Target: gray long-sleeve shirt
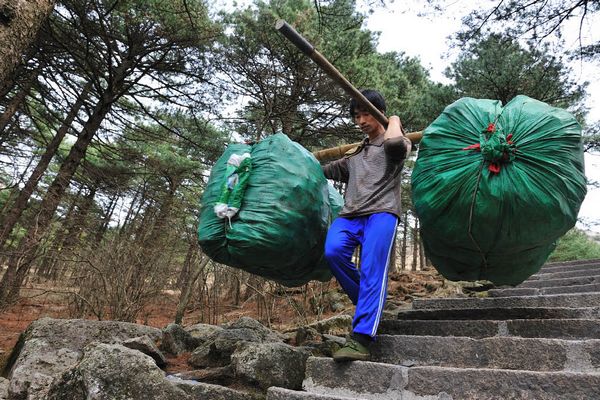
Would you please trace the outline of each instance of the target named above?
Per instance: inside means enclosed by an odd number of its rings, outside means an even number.
[[[380,134],[376,139],[371,142],[366,138],[360,151],[323,166],[323,172],[327,178],[347,183],[344,206],[339,215],[345,217],[350,217],[366,215],[378,212],[389,212],[401,218],[401,181],[400,176],[404,161],[411,148],[411,142],[405,137],[392,138],[384,141],[384,134]]]

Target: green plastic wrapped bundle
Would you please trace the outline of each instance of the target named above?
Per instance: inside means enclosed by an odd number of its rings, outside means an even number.
[[[449,280],[488,280],[498,285],[517,285],[539,270],[555,247],[556,240],[574,226],[580,206],[586,194],[586,188],[580,127],[571,113],[525,96],[517,96],[503,108],[500,101],[463,98],[450,105],[424,132],[415,168],[412,175],[412,193],[414,205],[421,224],[421,231],[426,253],[438,271]]]
[[[215,261],[253,273],[288,286],[299,286],[311,280],[327,281],[331,277],[329,269],[323,257],[324,242],[329,225],[343,205],[343,198],[327,181],[318,162],[312,154],[283,134],[276,134],[254,145],[231,144],[213,168],[201,202],[200,219],[198,235],[200,245],[205,253]],[[232,154],[241,159],[240,164],[231,166]]]

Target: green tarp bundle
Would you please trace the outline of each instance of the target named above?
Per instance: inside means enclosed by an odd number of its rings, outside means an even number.
[[[323,256],[324,242],[329,224],[343,206],[343,198],[327,181],[318,162],[312,154],[283,134],[275,134],[254,145],[231,144],[214,166],[201,201],[200,220],[198,231],[199,243],[204,252],[215,261],[253,273],[289,286],[299,286],[311,280],[327,281],[331,276]],[[250,156],[238,168],[227,164],[232,155],[243,156],[246,152]],[[215,213],[215,204],[228,202],[222,212],[225,218],[219,218]],[[226,211],[235,209],[241,195],[241,205],[236,215]],[[248,161],[248,168],[241,171],[241,167]],[[231,182],[246,185],[239,188]],[[241,174],[232,179],[232,174],[237,172]]]
[[[448,106],[440,116],[425,130],[412,176],[412,193],[414,205],[421,224],[421,231],[426,253],[438,271],[450,280],[488,280],[498,285],[517,285],[539,270],[555,247],[555,241],[574,226],[580,206],[586,194],[586,188],[580,127],[571,113],[525,96],[518,96],[503,107],[500,101],[463,98]]]

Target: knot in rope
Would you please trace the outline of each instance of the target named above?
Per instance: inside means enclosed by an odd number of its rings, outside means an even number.
[[[494,174],[499,174],[502,163],[507,163],[513,161],[517,150],[515,145],[512,140],[513,133],[511,133],[505,136],[501,130],[496,129],[496,125],[494,123],[490,123],[480,136],[480,142],[464,148],[462,150],[471,150],[480,151],[484,160],[489,163],[488,170]]]

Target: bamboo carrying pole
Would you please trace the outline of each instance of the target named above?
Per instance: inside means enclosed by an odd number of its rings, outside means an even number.
[[[383,125],[387,126],[388,122],[387,118],[358,90],[318,51],[309,42],[284,20],[278,20],[275,27],[281,33],[300,50],[311,59],[331,78],[351,97],[353,98]],[[328,161],[340,158],[347,152],[353,148],[357,147],[361,143],[355,143],[318,151],[313,153],[319,161]],[[422,131],[404,134],[414,143],[418,143],[422,137]]]
[[[347,153],[361,145],[361,141],[356,143],[342,145],[337,147],[320,150],[312,153],[318,161],[323,162],[331,161],[339,159],[343,157]]]

